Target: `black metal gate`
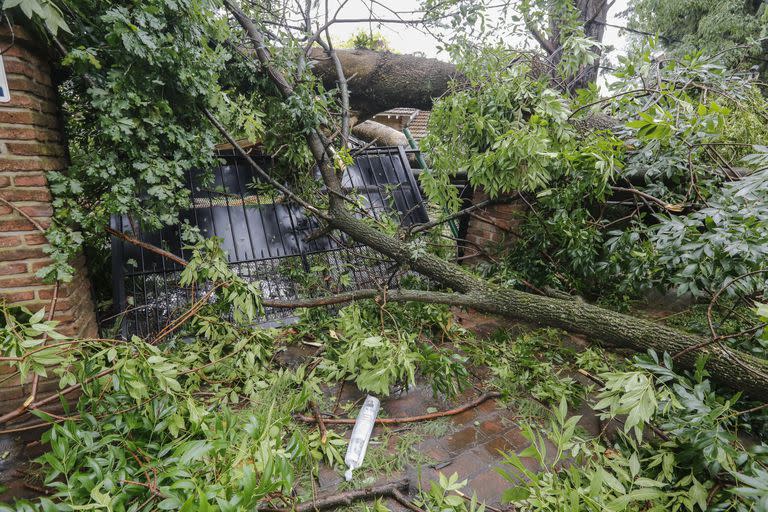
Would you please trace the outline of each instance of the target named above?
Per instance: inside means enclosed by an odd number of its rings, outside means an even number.
[[[285,300],[314,296],[351,289],[375,287],[388,280],[391,264],[377,254],[337,233],[312,238],[308,236],[319,228],[315,219],[274,191],[265,191],[250,165],[242,157],[222,155],[226,163],[212,170],[214,181],[204,185],[205,172],[198,170],[190,170],[187,177],[193,207],[181,213],[180,220],[199,228],[204,237],[220,237],[231,267],[246,280],[259,281],[264,298]],[[122,331],[124,335],[149,336],[158,331],[193,299],[193,292],[179,286],[181,266],[153,252],[113,237],[112,244],[114,299],[119,312],[123,312]],[[342,185],[360,198],[361,212],[381,222],[388,215],[404,225],[427,222],[427,213],[404,148],[392,147],[365,150],[357,156],[342,178]],[[126,216],[113,216],[112,228],[186,259],[192,255],[184,248],[179,225],[152,232],[142,232],[139,222]],[[293,314],[291,310],[268,309],[260,322],[267,324],[283,322]],[[253,158],[265,168],[269,168],[269,158]],[[303,283],[299,276],[314,276],[316,283]]]

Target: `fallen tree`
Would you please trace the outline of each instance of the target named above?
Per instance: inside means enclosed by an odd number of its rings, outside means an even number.
[[[448,308],[424,307],[421,303],[443,303],[495,313],[544,325],[552,325],[587,334],[591,340],[642,349],[666,350],[685,367],[692,367],[696,356],[709,356],[707,371],[722,382],[748,391],[759,397],[765,396],[765,361],[730,350],[722,344],[726,336],[718,336],[715,330],[725,330],[723,326],[710,323],[712,339],[691,336],[650,322],[605,310],[568,297],[550,298],[520,292],[510,287],[496,285],[429,253],[430,244],[436,243],[443,234],[431,229],[444,221],[444,217],[422,225],[400,228],[361,217],[359,201],[354,216],[349,207],[357,198],[344,196],[349,190],[340,187],[339,180],[350,157],[345,147],[349,124],[348,100],[343,67],[335,60],[344,119],[340,124],[339,106],[328,101],[332,97],[315,94],[313,76],[293,72],[304,63],[289,62],[272,52],[282,51],[287,45],[275,44],[273,32],[254,30],[243,13],[229,6],[249,35],[260,62],[255,65],[249,59],[247,71],[261,87],[235,100],[247,104],[249,100],[264,101],[269,108],[262,111],[256,107],[257,117],[265,113],[273,135],[288,146],[279,149],[295,157],[298,149],[304,165],[288,167],[289,171],[319,167],[326,187],[324,191],[314,183],[282,182],[286,176],[273,167],[267,172],[256,165],[264,185],[280,190],[285,198],[300,204],[324,226],[317,232],[336,236],[339,230],[374,250],[363,250],[366,262],[388,265],[396,272],[416,271],[428,277],[435,284],[428,291],[387,286],[290,302],[261,297],[258,283],[243,279],[230,268],[218,242],[212,239],[200,240],[179,283],[201,292],[191,306],[153,338],[145,340],[133,336],[130,340],[63,340],[45,344],[46,337],[55,338],[48,324],[37,324],[43,313],[18,320],[3,307],[7,325],[16,326],[6,342],[15,352],[0,357],[23,372],[28,362],[48,366],[56,360],[62,371],[60,396],[83,391],[75,410],[62,415],[45,409],[57,398],[42,398],[27,404],[52,428],[42,442],[50,442],[52,452],[40,460],[40,474],[45,476],[43,492],[53,491],[52,502],[73,508],[93,507],[96,499],[100,504],[145,509],[209,509],[213,507],[256,510],[261,508],[306,510],[348,504],[354,499],[377,495],[398,498],[400,490],[386,486],[340,494],[325,500],[310,499],[309,488],[297,491],[296,482],[307,482],[318,474],[317,453],[331,465],[335,459],[341,465],[341,457],[333,447],[344,444],[339,434],[326,427],[316,404],[327,403],[320,396],[322,383],[354,381],[360,389],[385,394],[390,393],[396,383],[411,382],[417,371],[432,382],[435,391],[460,391],[441,377],[447,373],[452,382],[458,383],[467,373],[463,359],[455,357],[454,346],[441,346],[453,333],[462,334],[455,327]],[[542,490],[556,499],[582,487],[584,481],[601,481],[606,474],[613,474],[620,484],[603,487],[585,498],[593,501],[573,508],[587,508],[597,502],[619,509],[635,497],[642,499],[640,506],[668,509],[679,505],[678,498],[688,501],[686,509],[749,507],[751,502],[757,503],[765,476],[759,449],[743,446],[737,436],[746,428],[761,428],[760,418],[750,418],[751,413],[764,409],[765,405],[748,405],[738,408],[732,407],[736,398],[729,393],[719,394],[717,388],[708,390],[710,378],[694,379],[650,365],[621,364],[616,368],[598,355],[589,351],[561,370],[594,370],[597,374],[583,373],[599,386],[596,391],[602,395],[592,407],[610,417],[630,413],[624,423],[625,432],[635,431],[637,442],[625,437],[601,439],[603,432],[593,439],[577,439],[567,435],[577,418],[566,419],[569,399],[589,390],[559,376],[556,362],[563,356],[562,350],[552,350],[561,334],[539,329],[532,339],[516,335],[463,345],[460,339],[453,339],[476,362],[491,369],[495,377],[491,382],[517,406],[530,393],[535,400],[544,395],[548,406],[560,401],[553,413],[553,433],[548,435],[546,427],[537,422],[525,428],[526,435],[538,448],[548,436],[557,448],[547,452],[566,453],[573,445],[582,456],[567,462],[578,471],[556,473],[564,461],[557,460],[540,469],[552,472],[552,477],[538,478],[522,464],[516,465],[513,452],[507,459],[529,478],[522,484],[512,477],[511,483],[526,492],[537,493]],[[194,96],[184,103],[173,97],[172,105],[183,104],[183,113],[196,123],[182,124],[187,130],[177,128],[168,140],[174,153],[183,150],[178,138],[201,127],[208,141],[218,138],[211,126],[199,122],[201,112],[242,156],[248,152],[235,142],[242,136],[242,123],[219,103]],[[152,24],[158,28],[156,38],[148,37],[142,26],[135,25],[126,33],[122,23],[113,24],[114,16],[91,16],[120,30],[125,39],[109,37],[110,49],[124,45],[140,52],[131,53],[126,66],[110,65],[107,54],[94,47],[87,50],[100,58],[96,63],[108,69],[110,77],[131,78],[151,75],[155,68],[142,74],[140,54],[146,52],[143,45],[125,45],[134,31],[141,36],[141,41],[159,42],[164,51],[169,32],[186,20],[170,10],[167,24]],[[259,305],[274,307],[308,307],[342,303],[360,298],[367,301],[344,308],[337,317],[322,311],[311,312],[299,324],[280,331],[253,328],[252,322],[259,316]],[[275,357],[282,343],[300,337],[305,340],[313,337],[319,346],[310,364],[288,369],[290,361]],[[525,146],[528,125],[534,125],[537,119],[524,118],[519,130],[508,131],[509,111],[495,117],[517,150],[523,146],[522,157],[515,162],[532,163],[538,153]],[[472,117],[459,112],[453,125],[461,127],[448,137],[449,131],[438,127],[435,132],[453,151],[446,160],[449,166],[463,154],[462,138],[469,132],[462,128],[472,125]],[[569,99],[551,91],[531,87],[530,80],[515,82],[514,70],[499,75],[536,99],[550,99],[549,106],[563,118],[568,115],[557,104],[570,104]],[[189,73],[186,67],[179,80],[166,80],[155,94],[145,94],[141,104],[151,104],[157,95],[165,99],[166,90],[177,84],[187,87],[191,78],[212,76],[198,72]],[[491,96],[510,89],[485,87],[495,76],[489,76],[488,82],[473,76],[476,87],[460,91],[449,100],[458,100],[464,92],[472,101],[488,90]],[[119,87],[99,87],[112,82],[94,70],[95,78],[83,97],[106,90],[118,100],[122,86],[131,90],[130,83],[122,82]],[[87,207],[111,212],[110,205],[103,202],[100,189],[78,189]],[[198,50],[197,39],[185,47],[186,38],[177,37],[169,59],[161,62],[163,76],[175,76],[166,69],[178,58],[178,47]],[[152,178],[145,181],[156,185],[159,180],[156,174],[116,173],[111,165],[109,175],[102,175],[98,183],[114,184],[122,176]],[[342,362],[359,354],[359,345],[380,336],[383,345],[372,343],[363,364],[342,367]],[[565,148],[577,158],[589,157],[589,137],[573,136],[575,144]],[[730,461],[744,461],[728,467],[720,463],[722,452],[712,453],[711,446],[700,442],[714,435]],[[313,411],[320,431],[298,427],[295,419],[308,410]],[[114,155],[100,137],[106,125],[90,122],[90,118],[85,122],[94,128],[95,149]],[[312,272],[324,282],[317,287],[333,294],[347,285],[340,279],[338,285],[313,268]],[[643,463],[663,456],[667,462],[673,457],[673,476],[658,476],[670,470]],[[491,178],[521,169],[510,165],[483,168]],[[154,17],[162,7],[179,8],[175,5],[161,3],[135,6]],[[303,286],[308,272],[292,266],[290,278]],[[198,46],[216,51],[233,40],[229,32],[219,47],[210,39]],[[365,378],[380,369],[396,371],[387,378],[376,378],[375,386]],[[543,370],[545,380],[526,378],[524,369]],[[576,201],[560,207],[563,214],[570,214],[577,201],[584,201],[584,195],[576,194]],[[645,381],[647,394],[638,397],[632,382]],[[112,119],[116,110],[110,108],[93,117],[98,120]],[[135,168],[163,168],[165,160],[159,159]],[[412,417],[394,417],[390,421],[432,419],[429,414]],[[527,104],[514,99],[509,110],[522,110]],[[167,140],[150,131],[146,138],[153,143]],[[123,129],[130,125],[141,128],[144,121],[136,117],[132,123],[122,123]],[[643,424],[652,429],[656,437],[640,435]],[[210,55],[202,54],[199,67],[206,70]],[[199,148],[211,148],[210,144],[192,144],[186,147],[192,152]],[[131,195],[134,188],[124,186],[116,191],[125,196]],[[424,501],[424,509],[443,509],[442,505]],[[584,177],[587,166],[575,167],[577,179]],[[179,112],[162,109],[164,122]],[[450,102],[443,102],[435,111],[434,119],[439,122],[442,108]],[[7,433],[24,428],[41,428],[39,423],[23,427],[14,425]],[[211,89],[201,84],[193,90],[197,96]],[[403,306],[383,306],[392,301],[412,301]],[[334,60],[331,40],[327,38],[328,57]],[[291,119],[279,115],[284,107],[289,107]],[[571,127],[564,123],[555,123],[572,136]],[[203,24],[209,19],[210,11],[200,11]],[[678,202],[665,197],[666,202],[658,206],[673,206]],[[394,351],[407,350],[407,358],[398,358]],[[589,278],[597,277],[594,267],[587,267]],[[436,353],[440,361],[436,369],[430,362]],[[403,449],[398,440],[398,455],[415,450]],[[639,197],[654,203],[654,193]],[[92,465],[93,459],[106,460],[109,464]],[[437,341],[432,335],[439,332],[448,336]],[[545,258],[545,251],[533,251],[537,258]],[[94,139],[79,137],[71,145],[77,149],[78,141]],[[450,409],[431,416],[450,414],[458,409]],[[179,169],[188,169],[189,161],[176,157],[185,165]],[[343,393],[341,384],[337,393],[337,406]],[[635,412],[644,417],[634,426]],[[604,440],[616,449],[606,452]],[[92,439],[93,443],[72,442],[79,439]],[[382,447],[390,445],[391,437],[382,441]],[[615,470],[618,468],[634,468],[631,472]],[[49,507],[48,503],[41,501],[38,508]],[[695,393],[697,400],[689,400],[689,393]],[[518,264],[516,258],[509,258],[509,264]],[[649,483],[648,489],[640,485],[641,480]],[[306,159],[309,148],[314,161]],[[438,487],[448,487],[441,478]],[[527,192],[517,194],[525,201]],[[138,139],[140,133],[127,131]],[[104,224],[100,224],[98,233],[103,233]],[[171,222],[175,212],[169,209]],[[664,425],[663,432],[654,425]],[[94,8],[83,12],[100,12]],[[459,479],[458,474],[447,483]],[[135,190],[142,190],[141,181]],[[506,190],[516,190],[516,184]],[[400,429],[393,433],[401,437]]]
[[[445,94],[451,81],[462,78],[453,64],[436,59],[414,55],[359,49],[346,49],[334,50],[334,57],[329,56],[323,48],[312,48],[307,54],[313,61],[312,70],[322,81],[326,89],[336,89],[339,79],[337,64],[344,70],[343,74],[349,81],[349,104],[351,109],[356,112],[359,120],[363,121],[380,112],[397,107],[406,107],[429,110],[434,99]],[[556,69],[564,55],[564,45],[566,37],[561,29],[561,24],[567,24],[557,6],[553,4],[549,7],[550,27],[538,26],[543,13],[531,11],[531,6],[521,9],[526,27],[544,52],[545,58],[536,60],[533,73],[551,77],[553,85],[564,91],[573,91],[586,86],[596,80],[600,62],[600,46],[592,48],[598,57],[592,62],[582,66],[564,79],[557,77]],[[574,5],[579,13],[578,20],[585,35],[598,43],[602,41],[607,13],[612,3],[602,0],[575,0]]]
[[[405,55],[361,49],[354,50],[334,50],[336,56],[349,82],[349,102],[351,110],[356,112],[359,120],[365,120],[378,113],[396,107],[406,107],[429,110],[435,98],[442,96],[448,90],[449,82],[457,76],[455,65],[443,61],[412,55]],[[322,81],[326,89],[335,89],[339,80],[334,60],[320,48],[313,48],[308,56],[313,60],[312,70]]]
[[[436,256],[413,250],[408,241],[387,235],[349,212],[336,168],[337,158],[335,151],[320,130],[316,129],[306,135],[307,144],[320,169],[322,179],[329,192],[326,223],[329,228],[336,229],[398,263],[453,291],[439,292],[408,290],[387,291],[386,296],[390,301],[395,299],[452,304],[536,324],[554,326],[585,335],[592,340],[641,351],[652,350],[680,355],[678,361],[682,367],[692,369],[699,356],[708,358],[707,366],[714,378],[722,384],[761,396],[768,396],[768,361],[730,349],[720,343],[712,343],[705,339],[645,320],[618,313],[577,300],[559,299],[531,294],[506,287],[497,286],[471,274],[466,269]],[[271,55],[266,48],[264,35],[232,0],[226,0],[225,5],[246,33],[261,64],[283,97],[288,100],[295,93],[289,81],[273,64]],[[232,141],[233,137],[219,123],[218,128],[227,139]],[[247,153],[235,143],[236,150],[247,159]],[[329,61],[337,58],[332,50],[328,52]],[[351,300],[367,294],[344,297]],[[378,295],[379,291],[369,291],[368,296]],[[346,84],[343,74],[338,80]]]

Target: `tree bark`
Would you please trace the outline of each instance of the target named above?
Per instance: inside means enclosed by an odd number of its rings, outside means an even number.
[[[579,20],[583,22],[584,34],[598,43],[602,43],[609,4],[608,0],[574,0],[574,5],[579,12]],[[575,75],[567,77],[561,83],[561,88],[565,92],[572,93],[577,90],[583,88],[596,81],[599,69],[601,51],[599,46],[594,46],[592,49],[598,56],[595,62],[580,69]],[[557,12],[552,12],[550,16],[550,38],[545,42],[539,41],[542,47],[547,53],[551,69],[555,71],[563,56],[563,41],[561,37],[560,20]]]
[[[408,146],[408,141],[403,133],[388,126],[371,120],[367,120],[354,126],[352,130],[353,135],[367,142],[374,143],[379,146]]]
[[[430,110],[434,99],[446,93],[450,82],[457,74],[456,67],[452,64],[429,58],[359,49],[353,50],[335,50],[348,82],[350,97],[350,108],[356,112],[360,121],[366,120],[378,113],[397,107],[406,107]],[[313,73],[321,78],[326,89],[332,89],[336,87],[338,77],[333,60],[320,48],[315,48],[310,52]]]

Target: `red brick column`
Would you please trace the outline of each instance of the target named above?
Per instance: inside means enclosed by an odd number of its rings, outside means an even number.
[[[44,283],[34,274],[52,261],[44,252],[47,242],[39,227],[48,228],[53,211],[46,176],[47,171],[65,169],[67,164],[66,151],[63,143],[56,88],[52,85],[48,54],[38,46],[33,36],[16,25],[13,44],[3,55],[11,98],[10,103],[0,103],[0,299],[15,305],[22,305],[34,312],[44,307],[49,311],[55,286]],[[59,286],[56,303],[54,319],[60,322],[58,329],[63,334],[80,337],[97,336],[97,327],[89,281],[86,274],[84,258],[80,257],[73,264],[76,270],[74,281]],[[29,394],[28,385],[14,378],[2,381],[11,370],[8,366],[0,366],[0,414],[16,407]],[[0,47],[6,48],[11,41],[8,28],[5,24],[0,30]],[[41,394],[56,388],[54,380],[40,383]]]
[[[525,210],[525,203],[519,199],[509,199],[477,209],[470,214],[467,228],[464,255],[466,264],[475,264],[482,261],[487,261],[504,253],[515,241],[522,215]],[[474,191],[472,203],[477,204],[490,198],[481,187]]]

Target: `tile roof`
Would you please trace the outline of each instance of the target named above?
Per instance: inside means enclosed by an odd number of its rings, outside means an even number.
[[[431,112],[429,111],[419,111],[417,115],[412,119],[408,127],[412,135],[417,141],[425,137],[427,133],[427,128],[428,122]]]
[[[409,118],[404,122],[401,121],[402,125],[408,127],[414,139],[418,141],[426,136],[427,132],[427,126],[429,118],[431,112],[412,108],[401,107],[388,110],[375,115],[372,119],[382,122],[384,118],[398,118],[396,119]],[[385,122],[383,123],[388,125],[391,123]]]

